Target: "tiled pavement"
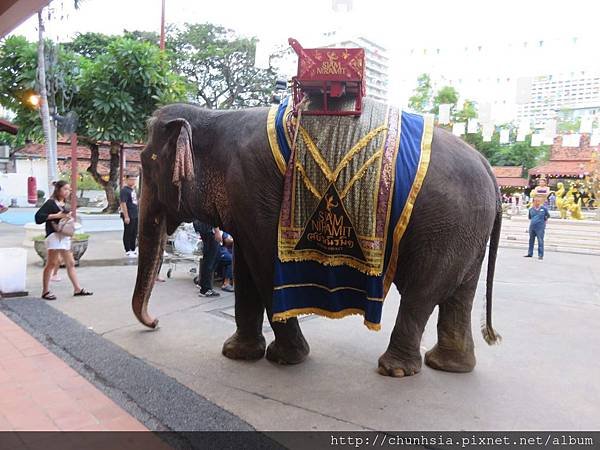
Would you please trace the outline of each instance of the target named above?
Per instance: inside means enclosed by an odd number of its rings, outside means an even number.
[[[0,431],[22,431],[26,430],[49,431],[145,431],[145,427],[106,396],[2,313],[0,313]]]

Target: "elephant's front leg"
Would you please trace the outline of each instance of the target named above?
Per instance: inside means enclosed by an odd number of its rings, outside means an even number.
[[[241,249],[237,245],[234,250],[235,315],[237,331],[225,341],[222,350],[223,355],[232,359],[256,360],[263,357],[265,353],[266,342],[262,332],[264,313],[264,303],[255,284],[252,279],[248,264]]]
[[[268,360],[282,365],[297,364],[305,360],[309,353],[310,348],[301,331],[297,318],[293,318],[289,319],[285,322],[273,322],[271,319],[272,315],[271,308],[268,306],[267,311],[269,315],[271,326],[275,335],[275,340],[268,345],[266,356]]]
[[[383,375],[397,377],[409,376],[420,372],[422,364],[420,349],[421,338],[426,324],[434,308],[431,300],[422,294],[404,294],[402,298],[400,308],[387,350],[379,359],[379,373]]]

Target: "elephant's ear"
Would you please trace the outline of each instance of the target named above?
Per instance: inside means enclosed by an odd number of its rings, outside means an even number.
[[[170,121],[166,124],[173,137],[177,136],[174,163],[172,177],[172,182],[178,189],[179,202],[178,207],[180,207],[181,203],[182,183],[185,181],[193,181],[195,177],[192,146],[192,130],[188,121],[183,118],[178,118]]]

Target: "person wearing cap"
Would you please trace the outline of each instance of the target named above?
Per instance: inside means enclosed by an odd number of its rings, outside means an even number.
[[[135,189],[137,178],[135,174],[127,174],[125,183],[120,192],[120,203],[121,217],[124,223],[123,242],[126,256],[130,258],[137,258],[136,246],[138,226],[138,203],[137,194]]]

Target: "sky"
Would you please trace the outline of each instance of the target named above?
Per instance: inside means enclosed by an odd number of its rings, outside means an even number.
[[[490,90],[485,82],[501,77],[506,85],[494,84],[498,97],[512,97],[516,77],[557,73],[566,73],[576,70],[600,71],[600,60],[597,56],[600,40],[597,23],[600,11],[600,2],[593,0],[477,0],[428,1],[352,0],[352,11],[333,12],[332,0],[273,1],[221,0],[166,0],[166,23],[178,25],[186,23],[211,22],[231,28],[244,35],[258,37],[265,49],[286,44],[288,36],[296,37],[305,47],[318,42],[324,32],[342,30],[366,37],[386,47],[390,58],[390,95],[406,99],[420,72],[435,71],[454,84],[461,80],[459,91],[465,95],[480,95]],[[46,26],[50,37],[66,40],[78,32],[92,31],[118,35],[123,29],[160,31],[160,0],[84,0],[78,12],[71,9],[72,0],[54,0],[55,18]],[[13,32],[35,39],[37,22],[34,16]]]

